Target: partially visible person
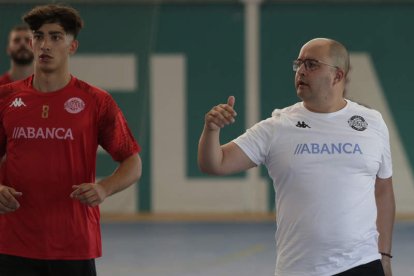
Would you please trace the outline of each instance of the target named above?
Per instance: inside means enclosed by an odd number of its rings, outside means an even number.
[[[10,31],[8,38],[8,43],[6,49],[7,54],[10,58],[10,66],[9,70],[0,76],[0,85],[2,85],[26,78],[33,74],[33,62],[34,56],[30,46],[30,42],[32,35],[30,28],[26,25],[15,25]]]

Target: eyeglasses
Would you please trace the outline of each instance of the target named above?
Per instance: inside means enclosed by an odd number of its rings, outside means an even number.
[[[340,69],[339,67],[323,62],[318,60],[312,59],[307,59],[301,60],[303,59],[298,59],[293,61],[293,71],[296,72],[297,72],[301,65],[304,64],[306,70],[309,71],[313,71],[319,68],[320,64],[322,64],[335,68]]]

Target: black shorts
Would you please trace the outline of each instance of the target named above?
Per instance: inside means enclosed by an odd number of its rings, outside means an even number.
[[[333,275],[335,276],[384,276],[384,272],[381,261],[379,260],[375,260],[375,261],[355,267],[351,269],[338,274]]]
[[[3,276],[75,276],[96,276],[95,259],[81,260],[42,260],[26,258],[2,254],[0,254],[0,275]]]

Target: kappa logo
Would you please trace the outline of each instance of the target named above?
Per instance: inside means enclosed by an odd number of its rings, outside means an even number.
[[[296,127],[303,128],[312,128],[308,125],[303,121],[302,122],[298,121],[296,125]]]
[[[15,98],[13,102],[10,105],[10,107],[19,107],[26,106],[26,105],[22,100],[20,97],[19,98]]]
[[[67,100],[64,105],[64,109],[68,112],[74,114],[81,112],[85,107],[85,104],[83,100],[77,97],[74,97]]]

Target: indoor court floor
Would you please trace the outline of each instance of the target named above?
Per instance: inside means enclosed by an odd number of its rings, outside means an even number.
[[[141,221],[139,222],[106,222],[102,224],[103,252],[103,257],[97,260],[98,276],[258,276],[274,276],[275,252],[274,234],[275,230],[275,223],[270,221],[260,222],[161,222]],[[414,276],[414,222],[400,221],[395,226],[393,244],[393,276]]]

